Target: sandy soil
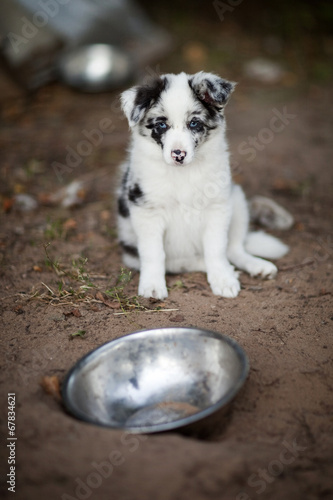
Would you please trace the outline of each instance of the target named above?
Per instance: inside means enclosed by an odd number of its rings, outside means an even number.
[[[101,292],[114,285],[122,264],[116,240],[113,193],[118,163],[124,158],[128,136],[127,125],[118,112],[117,93],[89,96],[76,93],[59,85],[45,87],[30,101],[12,95],[11,85],[3,78],[1,84],[8,101],[4,102],[1,173],[2,208],[0,233],[1,281],[1,375],[1,430],[7,438],[7,393],[16,394],[16,499],[119,499],[123,500],[284,499],[314,500],[333,498],[332,474],[333,416],[332,393],[332,297],[331,292],[333,241],[331,222],[332,206],[332,124],[330,116],[333,94],[328,86],[309,85],[305,88],[296,84],[272,87],[240,84],[227,111],[228,126],[235,176],[249,195],[260,194],[270,196],[287,208],[295,217],[295,227],[279,235],[292,249],[278,264],[280,272],[275,280],[263,281],[241,274],[242,291],[236,299],[223,299],[212,295],[203,273],[168,276],[169,298],[162,304],[140,301],[146,308],[162,307],[157,313],[132,309],[125,315],[119,315],[120,310],[97,301],[82,302],[76,297],[58,299],[60,278],[47,262],[45,244],[50,257],[72,276],[63,277],[64,290],[81,286],[83,282],[73,280],[73,260],[86,257],[85,271]],[[205,440],[176,433],[144,436],[128,436],[122,432],[98,428],[78,421],[66,414],[58,398],[47,393],[40,384],[44,376],[56,376],[61,383],[70,367],[83,355],[105,342],[143,328],[184,325],[202,327],[226,334],[238,341],[248,354],[251,366],[247,382],[235,401],[226,423]],[[65,164],[66,147],[77,149],[86,132],[98,128],[104,119],[111,119],[113,125],[80,164],[64,173],[60,182],[52,165],[54,161]],[[51,194],[73,180],[83,181],[81,205],[70,209],[51,204]],[[14,195],[23,192],[33,196],[40,203],[34,211],[22,212],[15,203]],[[280,132],[266,133],[276,112],[285,113],[285,125]],[[1,449],[1,472],[8,475],[10,449],[2,441]],[[124,291],[125,298],[136,294],[138,275],[134,274]],[[251,155],[245,152],[250,137],[256,137],[259,145]],[[2,498],[12,497],[2,474]],[[72,336],[79,331],[86,332],[83,336]]]

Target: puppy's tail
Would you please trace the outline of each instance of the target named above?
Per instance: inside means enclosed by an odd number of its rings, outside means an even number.
[[[247,252],[253,255],[264,258],[269,259],[277,259],[283,257],[289,251],[289,247],[277,238],[261,231],[255,232],[250,232],[247,236],[245,243],[245,248]]]

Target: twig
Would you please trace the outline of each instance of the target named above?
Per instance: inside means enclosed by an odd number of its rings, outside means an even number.
[[[91,277],[89,278],[100,279],[110,279],[110,277],[105,275],[92,274],[88,275]]]
[[[300,268],[302,268],[306,266],[311,265],[315,263],[315,261],[313,258],[312,260],[299,264],[294,265],[280,268],[279,269],[280,272],[288,271]]]
[[[52,295],[56,295],[55,294],[49,286],[48,286],[43,282],[40,283],[47,288]]]
[[[133,312],[142,312],[146,313],[159,312],[166,312],[179,311],[179,308],[175,308],[177,309],[150,309],[141,311],[139,310],[134,310]],[[130,312],[132,312],[133,311],[125,311],[127,312],[122,312],[112,313],[115,315],[125,315]]]

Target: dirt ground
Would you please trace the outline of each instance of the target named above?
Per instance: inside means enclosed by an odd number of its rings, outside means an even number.
[[[1,498],[11,498],[8,481],[10,450],[4,443],[8,436],[8,393],[16,393],[15,470],[17,499],[56,499],[187,500],[222,499],[316,500],[333,498],[332,289],[332,118],[333,92],[330,82],[308,78],[303,66],[293,66],[294,55],[284,49],[280,57],[288,72],[277,82],[269,84],[248,79],[241,71],[244,60],[265,54],[260,38],[244,34],[236,22],[236,12],[232,23],[203,19],[183,30],[176,26],[179,49],[152,68],[161,72],[206,69],[240,82],[226,111],[234,177],[250,196],[258,193],[275,199],[292,213],[296,221],[291,231],[273,232],[290,246],[290,253],[278,262],[279,274],[275,280],[263,281],[241,274],[242,291],[236,299],[214,297],[202,273],[168,276],[169,297],[161,303],[136,298],[138,279],[136,272],[124,287],[118,283],[122,264],[116,236],[114,192],[118,165],[125,156],[129,129],[119,110],[118,92],[94,95],[80,94],[57,83],[40,89],[32,98],[26,98],[3,73],[0,80],[2,107],[1,150],[1,224],[0,228],[1,428],[5,439],[1,446]],[[49,394],[41,382],[53,375],[61,383],[71,366],[86,353],[105,342],[137,330],[166,326],[194,326],[221,332],[238,341],[250,358],[250,374],[224,425],[204,440],[175,433],[144,436],[135,436],[82,423],[67,414],[56,394]],[[54,194],[73,181],[81,181],[77,207],[65,208]],[[104,128],[86,154],[80,154],[75,166],[65,161],[69,151],[81,151],[88,132]],[[25,193],[38,202],[35,210],[22,211],[17,195]],[[272,129],[272,117],[283,116],[279,132]],[[59,164],[67,166],[60,173]]]

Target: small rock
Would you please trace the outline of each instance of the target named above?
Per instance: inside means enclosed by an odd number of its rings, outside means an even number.
[[[13,208],[18,211],[23,212],[27,212],[35,210],[38,206],[38,205],[37,201],[30,195],[21,193],[20,194],[16,194],[14,197]]]
[[[277,63],[274,62],[267,59],[258,58],[251,60],[245,64],[244,69],[245,75],[252,79],[256,80],[263,83],[277,83],[284,77],[285,73],[284,69]]]
[[[69,208],[83,204],[86,194],[84,187],[84,183],[81,181],[74,181],[69,184],[61,188],[55,192],[48,195],[43,195],[40,199],[42,204],[49,205],[61,205],[62,207]]]

